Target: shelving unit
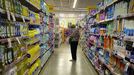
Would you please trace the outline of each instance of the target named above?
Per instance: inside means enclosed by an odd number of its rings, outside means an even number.
[[[5,14],[5,9],[4,11],[1,7],[0,9],[0,13]]]
[[[41,12],[40,8],[31,3],[30,1],[26,0],[20,0],[21,4],[29,8],[29,10],[30,10],[37,13]]]
[[[134,68],[132,65],[134,65],[133,58],[134,46],[133,48],[134,40],[134,24],[133,26],[134,20],[134,8],[130,7],[133,5],[134,5],[134,0],[124,1],[126,0],[103,0],[102,2],[98,3],[97,8],[96,10],[92,10],[85,18],[80,21],[85,22],[84,27],[84,28],[81,40],[82,44],[81,46],[83,49],[84,53],[88,58],[91,62],[100,75],[123,75],[124,73],[127,75],[134,74]],[[95,12],[93,13],[92,11],[93,11]],[[131,65],[127,65],[128,64],[129,64]],[[131,33],[130,31],[131,29]],[[130,71],[131,69],[131,73]]]
[[[42,8],[43,7],[47,8],[48,9],[46,5],[44,5],[44,0],[5,0],[6,2],[10,4],[11,5],[5,5],[5,8],[0,8],[0,22],[1,24],[0,29],[1,27],[0,36],[0,57],[1,55],[0,62],[0,74],[3,75],[10,75],[8,74],[17,75],[38,75],[40,71],[41,71],[43,67],[42,65],[45,65],[48,59],[51,55],[54,50],[54,32],[53,30],[55,26],[53,16],[54,18],[53,14],[49,13],[49,11]],[[48,14],[46,15],[45,13],[47,12]],[[45,12],[41,11],[44,10],[45,10]],[[51,31],[51,32],[49,31],[50,29]],[[5,26],[5,31],[4,29]],[[45,21],[44,19],[45,17]]]
[[[5,66],[5,71],[9,70],[10,69],[18,63],[22,61],[27,58],[27,54],[24,55],[20,58],[16,60],[12,63],[8,65]]]
[[[60,46],[62,42],[62,38],[61,40],[62,36],[61,33],[62,35],[60,28],[59,30],[59,26],[58,24],[56,28],[55,26],[55,46],[56,48],[60,47]]]

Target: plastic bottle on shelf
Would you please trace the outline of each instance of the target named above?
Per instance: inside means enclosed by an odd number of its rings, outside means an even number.
[[[0,8],[4,8],[4,0],[0,0]]]
[[[17,59],[18,55],[19,57],[20,50],[18,45],[20,45],[16,42],[11,43],[13,44],[13,53],[14,59]]]
[[[14,25],[10,23],[10,30],[9,31],[10,31],[10,35],[7,35],[10,36],[11,35],[13,37],[15,36],[15,32],[14,31],[16,31],[14,30]],[[7,30],[8,31],[8,30]]]
[[[4,53],[4,62],[6,66],[8,63],[8,54],[7,45],[6,47],[7,43],[5,43],[4,46],[5,46]]]
[[[4,54],[5,46],[1,44],[0,45],[0,74],[2,74],[2,71],[4,67]]]
[[[6,38],[9,38],[11,35],[11,25],[8,21],[6,24],[7,24],[6,27]]]
[[[0,20],[0,26],[1,24],[0,29],[0,38],[2,39],[4,35],[4,31],[3,33],[4,29],[4,26],[2,22],[2,20]]]
[[[8,48],[7,49],[7,54],[8,64],[11,64],[14,60],[14,52],[12,47]]]
[[[108,37],[104,36],[104,49],[108,48],[107,47],[107,38]]]
[[[6,38],[7,34],[7,25],[6,24],[8,23],[4,23],[4,19],[2,22],[2,26],[1,24],[2,28],[1,26],[2,30],[1,33],[2,31],[2,38]]]

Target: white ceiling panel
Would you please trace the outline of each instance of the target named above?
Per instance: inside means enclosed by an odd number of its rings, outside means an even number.
[[[76,8],[73,9],[73,4],[74,0],[45,0],[47,4],[49,4],[53,6],[54,6],[54,10],[57,12],[71,12],[69,11],[73,12],[71,11],[77,12],[75,11],[79,12],[83,12],[87,11],[86,8],[90,6],[91,6],[91,7],[96,5],[97,3],[101,1],[102,0],[77,0]]]

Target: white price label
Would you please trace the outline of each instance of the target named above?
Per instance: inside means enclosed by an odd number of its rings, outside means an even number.
[[[8,46],[9,48],[12,47],[11,39],[10,38],[6,39],[8,40]]]
[[[16,21],[16,19],[13,12],[12,14],[11,12],[11,15],[13,19],[13,21]]]
[[[10,13],[7,9],[7,15],[9,22],[11,20]]]
[[[18,37],[16,37],[16,41],[17,40],[20,45],[21,43]]]
[[[25,23],[25,21],[24,16],[21,16],[24,23]]]
[[[133,41],[133,46],[131,47],[134,47],[134,43]]]

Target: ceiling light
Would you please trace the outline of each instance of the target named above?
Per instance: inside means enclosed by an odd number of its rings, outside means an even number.
[[[74,9],[76,6],[77,0],[74,0],[73,7]]]
[[[60,17],[64,17],[66,16],[62,13],[60,13],[59,15]]]
[[[45,7],[46,5],[46,3],[44,2]]]

